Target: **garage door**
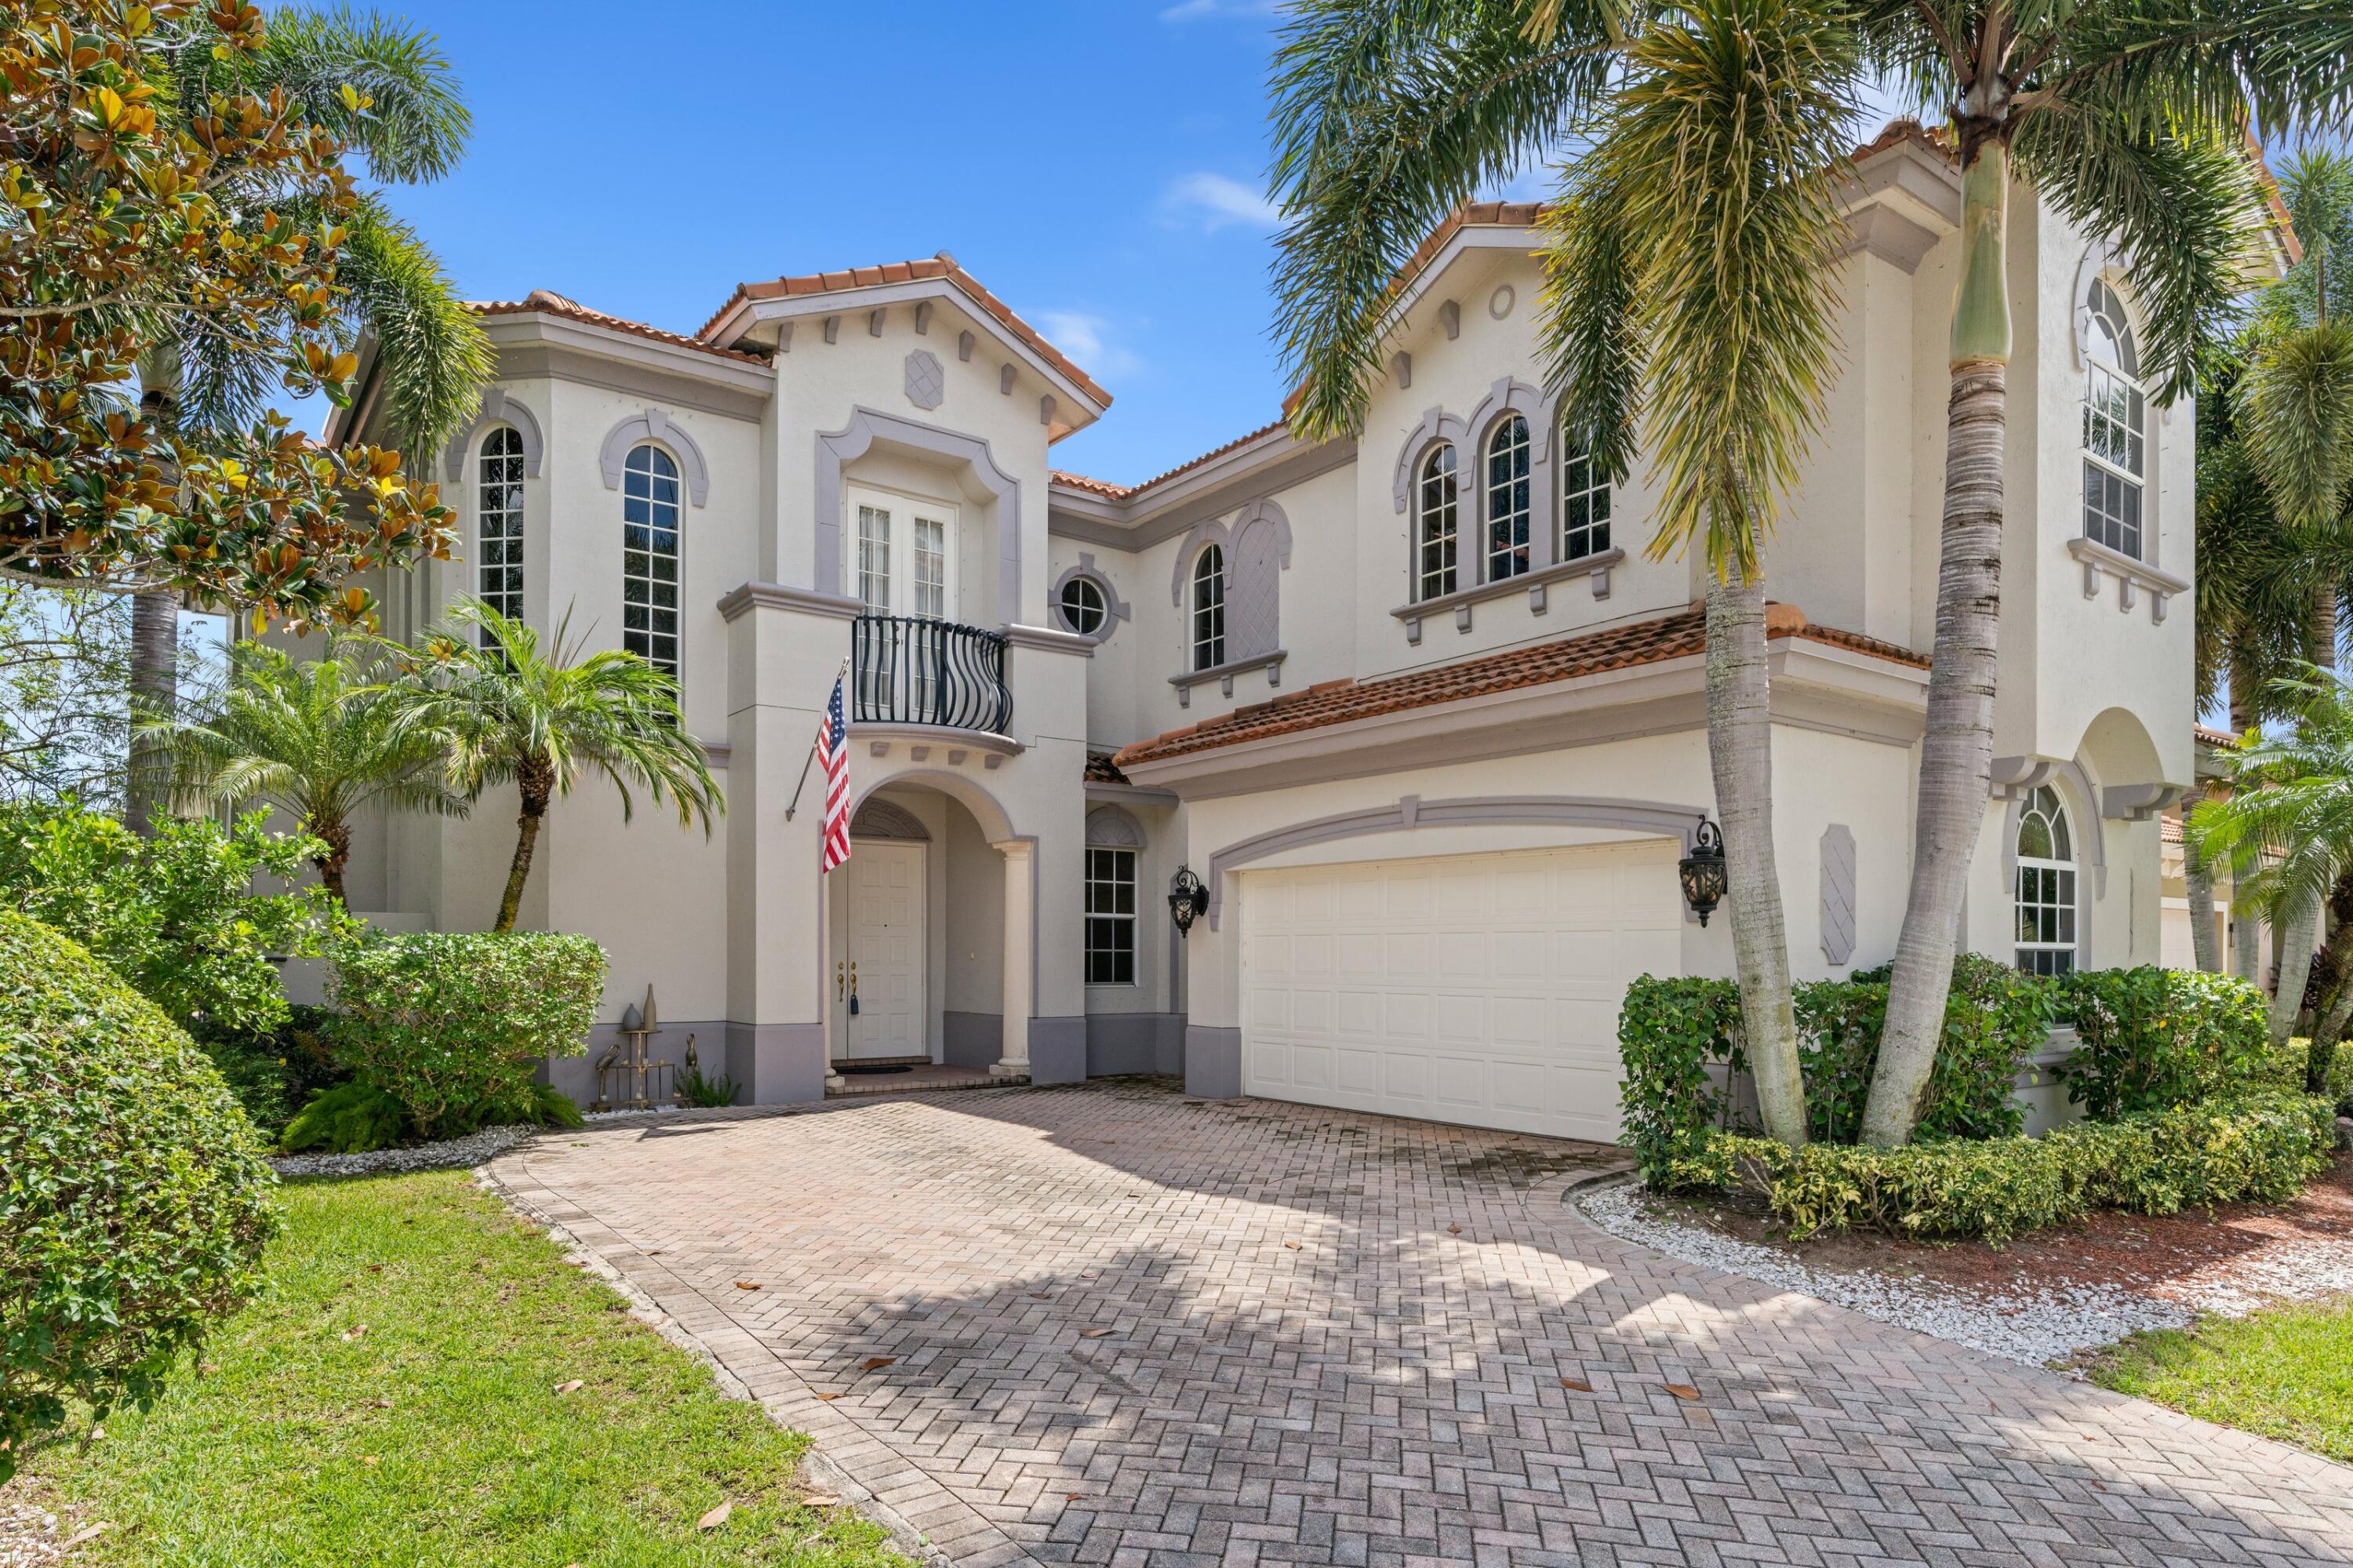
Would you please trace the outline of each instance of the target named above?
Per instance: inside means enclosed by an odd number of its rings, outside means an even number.
[[[1626,984],[1636,975],[1679,973],[1683,918],[1671,841],[1295,868],[1250,874],[1241,878],[1245,1091],[1261,1097],[1518,1131],[1614,1141],[1620,1128],[1616,1024]]]

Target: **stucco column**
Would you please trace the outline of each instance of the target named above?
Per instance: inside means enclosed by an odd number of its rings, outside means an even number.
[[[1021,838],[998,842],[991,845],[1004,856],[1004,908],[1002,943],[1002,1057],[990,1068],[993,1077],[1028,1076],[1030,1073],[1029,1037],[1035,1007],[1036,939],[1035,840]]]

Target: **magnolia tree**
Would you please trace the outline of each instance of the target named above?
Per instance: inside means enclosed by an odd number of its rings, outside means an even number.
[[[135,363],[153,344],[198,338],[269,365],[293,394],[347,403],[357,363],[346,344],[336,262],[361,200],[342,164],[345,143],[301,115],[285,96],[210,92],[200,105],[172,102],[174,54],[198,48],[225,63],[264,46],[262,15],[252,5],[0,0],[0,572],[48,584],[172,589],[248,615],[255,629],[371,621],[373,599],[349,577],[375,566],[448,554],[453,517],[429,484],[412,484],[395,452],[368,445],[322,448],[270,413],[238,429],[168,434],[141,412],[132,388]],[[367,99],[345,85],[343,109],[364,115]]]

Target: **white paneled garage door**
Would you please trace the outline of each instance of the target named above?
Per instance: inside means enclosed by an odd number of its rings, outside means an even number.
[[[1251,872],[1242,878],[1242,1028],[1245,1092],[1267,1097],[1533,1133],[1614,1141],[1620,1128],[1616,1024],[1626,984],[1636,975],[1679,973],[1683,917],[1672,841]]]

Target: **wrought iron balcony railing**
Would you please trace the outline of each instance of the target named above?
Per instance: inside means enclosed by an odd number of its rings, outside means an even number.
[[[853,621],[853,668],[852,722],[921,723],[1003,735],[1010,724],[1012,699],[1007,681],[1007,638],[1000,633],[927,618],[865,614]]]

